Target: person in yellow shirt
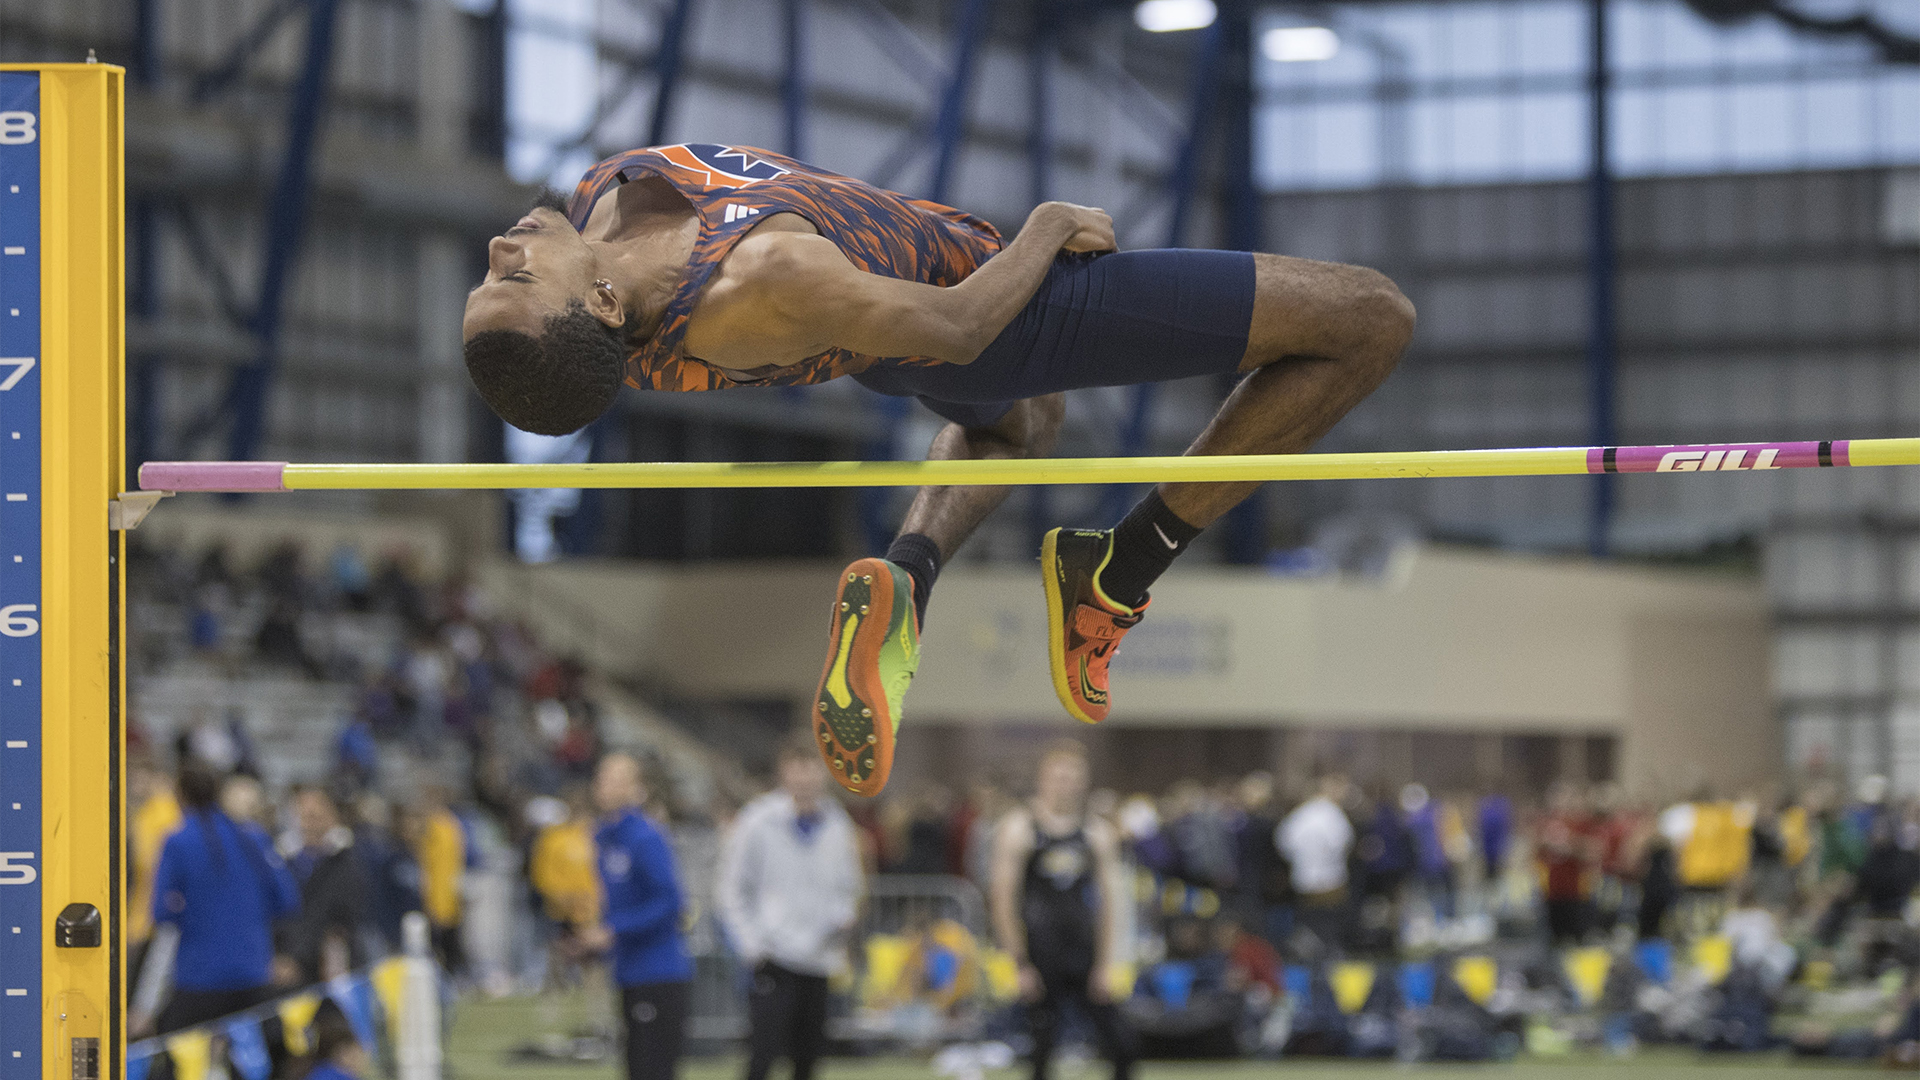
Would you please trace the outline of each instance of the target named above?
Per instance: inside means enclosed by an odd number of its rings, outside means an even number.
[[[143,756],[130,762],[127,770],[128,840],[128,900],[125,928],[129,949],[129,972],[137,978],[153,929],[151,912],[154,875],[164,843],[183,823],[182,811],[170,778],[154,767],[152,761]]]
[[[528,878],[546,916],[558,927],[552,969],[556,975],[578,973],[578,963],[588,958],[578,939],[581,930],[598,925],[603,905],[597,866],[594,813],[585,786],[576,786],[568,791],[564,819],[543,824],[532,843],[528,860]]]
[[[465,970],[465,957],[461,934],[464,915],[462,881],[468,858],[466,830],[449,807],[445,788],[430,785],[423,790],[411,816],[409,841],[420,869],[422,909],[428,919],[435,954],[449,974],[458,975]]]

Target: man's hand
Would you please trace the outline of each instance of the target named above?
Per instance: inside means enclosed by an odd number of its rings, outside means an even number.
[[[304,973],[299,964],[290,957],[283,955],[276,955],[271,962],[270,978],[273,985],[279,987],[288,987],[300,984]]]
[[[600,953],[610,950],[614,942],[614,934],[605,924],[595,924],[581,928],[578,934],[578,940],[582,948],[591,953]]]
[[[1031,964],[1021,963],[1018,969],[1018,977],[1020,997],[1023,1002],[1030,1004],[1040,1001],[1044,994],[1044,986],[1039,973]]]
[[[1107,963],[1096,963],[1089,976],[1087,989],[1089,1000],[1096,1004],[1106,1004],[1111,1002],[1113,995],[1113,968]]]
[[[1068,236],[1061,244],[1061,250],[1079,253],[1115,250],[1116,242],[1112,220],[1104,210],[1056,201],[1041,204],[1035,208],[1028,221],[1029,226],[1045,221],[1050,224],[1057,220]]]

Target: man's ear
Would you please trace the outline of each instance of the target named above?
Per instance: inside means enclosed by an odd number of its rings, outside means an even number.
[[[587,311],[609,328],[618,330],[624,326],[627,314],[610,281],[598,278],[591,286],[585,302]]]

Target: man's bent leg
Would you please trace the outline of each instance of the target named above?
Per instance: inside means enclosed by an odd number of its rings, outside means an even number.
[[[1367,268],[1270,255],[1256,255],[1253,311],[1240,371],[1248,373],[1188,451],[1189,456],[1303,453],[1382,382],[1395,367],[1413,332],[1413,308],[1387,277]],[[1161,484],[1117,528],[1113,556],[1100,581],[1115,602],[1136,607],[1153,581],[1199,532],[1244,500],[1259,486],[1258,482]]]
[[[923,620],[928,595],[940,568],[1007,497],[1012,488],[1003,486],[923,487],[916,493],[888,559],[905,567],[914,578],[915,607]],[[1045,456],[1053,448],[1064,412],[1064,396],[1055,394],[1016,402],[1002,418],[988,427],[966,427],[950,422],[936,436],[928,452],[928,460],[1020,459]]]
[[[1392,373],[1410,340],[1415,320],[1413,307],[1386,276],[1367,268],[1256,254],[1256,293],[1248,345],[1240,370],[1248,373],[1188,452],[1192,455],[1278,454],[1305,452]],[[1205,528],[1252,493],[1259,483],[1162,484],[1158,492],[1176,514],[1196,527]]]
[[[940,567],[1011,489],[1001,486],[924,488],[917,494],[902,531],[885,559],[859,558],[842,572],[830,616],[828,653],[811,711],[811,734],[836,782],[858,795],[878,795],[888,779],[906,691],[919,663],[918,629],[929,592]],[[1035,457],[1050,450],[1064,407],[1055,397],[1016,402],[993,424],[973,428],[951,423],[938,434],[929,453],[934,459]]]
[[[1248,373],[1188,453],[1205,455],[1279,453],[1304,451],[1388,375],[1412,335],[1412,307],[1383,275],[1363,268],[1256,254],[1251,267],[1252,287],[1248,331],[1238,370]],[[1151,586],[1204,528],[1252,493],[1256,483],[1160,484],[1111,531],[1051,531],[1042,543],[1042,570],[1049,615],[1049,664],[1057,695],[1071,716],[1096,723],[1111,712],[1108,671],[1121,638],[1141,619]],[[1246,284],[1221,264],[1195,287],[1228,293]],[[1217,337],[1196,336],[1218,347]]]

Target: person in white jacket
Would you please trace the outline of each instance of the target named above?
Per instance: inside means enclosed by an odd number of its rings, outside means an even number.
[[[750,1051],[746,1080],[764,1080],[777,1058],[791,1059],[794,1080],[809,1080],[824,1046],[829,976],[843,968],[864,885],[855,827],[841,805],[826,796],[827,771],[809,742],[783,746],[778,763],[779,788],[750,802],[738,815],[723,844],[718,887],[719,915],[735,949],[753,969],[749,1003]]]

